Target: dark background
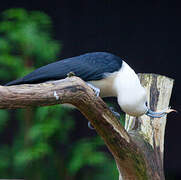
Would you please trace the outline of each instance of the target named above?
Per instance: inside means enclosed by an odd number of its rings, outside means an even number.
[[[53,19],[55,35],[56,39],[61,41],[63,46],[60,56],[61,59],[64,58],[82,54],[87,52],[100,51],[105,51],[113,53],[123,58],[137,72],[156,73],[168,76],[175,79],[175,84],[171,100],[171,106],[179,111],[181,107],[180,101],[181,97],[181,89],[180,78],[181,72],[180,67],[181,63],[180,61],[181,51],[179,51],[180,42],[181,18],[181,8],[178,4],[173,2],[168,5],[168,1],[154,0],[141,1],[111,0],[88,0],[90,1],[80,0],[73,1],[69,0],[49,1],[34,0],[30,1],[25,0],[19,1],[6,0],[0,4],[0,12],[9,8],[21,7],[30,10],[40,10],[48,14]],[[180,135],[181,117],[180,113],[174,114],[168,114],[168,119],[165,136],[165,157],[164,162],[166,174],[174,174],[177,179],[181,179],[181,156],[180,154],[181,150]]]

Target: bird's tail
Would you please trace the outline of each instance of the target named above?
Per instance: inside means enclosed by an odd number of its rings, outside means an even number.
[[[16,79],[18,80],[11,81],[4,85],[7,86],[16,85],[23,84],[23,78],[19,78],[21,79]]]

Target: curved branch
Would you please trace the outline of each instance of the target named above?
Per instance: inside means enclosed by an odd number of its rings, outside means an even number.
[[[146,176],[146,168],[141,168],[146,166],[143,157],[139,149],[132,140],[126,130],[122,127],[120,123],[114,116],[107,106],[100,97],[96,97],[92,89],[83,81],[77,77],[71,77],[63,80],[43,83],[39,84],[29,84],[13,86],[0,86],[0,108],[12,109],[15,108],[24,108],[32,106],[42,106],[67,103],[72,104],[78,108],[92,124],[98,133],[104,140],[107,146],[112,153],[121,169],[122,173],[128,176],[128,171],[130,176],[139,178],[142,175]],[[142,164],[142,166],[139,165]]]
[[[137,180],[156,179],[161,179],[162,177],[155,167],[159,167],[158,163],[154,167],[155,152],[150,143],[138,130],[138,128],[133,129],[128,133],[112,113],[107,106],[100,97],[96,97],[92,89],[83,81],[79,78],[74,76],[75,77],[69,77],[63,80],[55,81],[48,82],[39,84],[29,84],[13,86],[0,86],[0,108],[4,109],[23,108],[35,106],[44,106],[67,103],[71,104],[77,107],[91,123],[94,127],[97,132],[104,140],[107,146],[111,152],[114,157],[117,164],[120,175],[120,179],[133,179]],[[135,121],[134,119],[128,118],[130,122]]]

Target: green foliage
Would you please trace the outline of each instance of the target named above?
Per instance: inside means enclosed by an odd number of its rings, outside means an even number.
[[[7,111],[1,110],[0,111],[0,133],[2,131],[7,123],[8,119],[8,115],[9,115]]]
[[[98,137],[81,139],[74,141],[71,135],[75,129],[75,124],[70,110],[64,109],[59,105],[54,106],[21,110],[11,111],[11,114],[4,110],[0,110],[0,134],[1,140],[8,131],[8,136],[10,140],[1,142],[0,147],[0,178],[22,178],[38,180],[42,179],[46,180],[51,179],[92,179],[116,179],[118,175],[113,161],[107,153],[99,150],[103,143]],[[0,26],[0,78],[3,83],[17,78],[23,76],[36,68],[56,60],[57,55],[60,51],[61,47],[57,41],[53,39],[52,32],[52,25],[50,17],[43,13],[34,11],[29,12],[23,9],[10,9],[3,12],[1,17]]]
[[[74,144],[72,150],[73,150],[71,153],[69,162],[68,167],[69,170],[71,175],[73,175],[78,172],[78,170],[86,165],[95,165],[104,163],[105,159],[105,154],[102,152],[97,152],[97,147],[100,147],[98,146],[103,145],[99,138],[90,139],[83,139],[79,141]]]
[[[55,61],[57,55],[60,51],[60,44],[56,41],[52,39],[51,34],[51,19],[45,14],[41,12],[28,12],[23,9],[10,9],[3,12],[2,15],[2,20],[0,23],[0,65],[4,68],[10,69],[11,77],[19,77],[25,75],[31,71],[35,68],[50,62],[51,61]],[[7,77],[5,73],[1,73],[0,76],[1,79],[10,80],[10,76]]]

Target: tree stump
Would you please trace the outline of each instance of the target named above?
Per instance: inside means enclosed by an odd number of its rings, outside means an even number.
[[[164,145],[164,138],[166,122],[166,116],[165,116],[161,118],[151,118],[145,115],[138,118],[135,118],[128,115],[126,115],[126,117],[125,128],[130,135],[135,138],[137,137],[137,133],[143,137],[137,142],[138,145],[142,143],[144,143],[148,145],[149,146],[145,149],[144,147],[143,153],[145,154],[146,159],[148,159],[153,172],[151,180],[152,179],[157,180],[157,179],[161,180],[165,180],[164,173],[163,165]],[[148,102],[149,107],[154,111],[165,109],[169,106],[169,103],[171,95],[174,80],[164,76],[153,74],[139,74],[139,77],[142,85],[146,88],[147,92]],[[138,142],[141,141],[143,142]]]

